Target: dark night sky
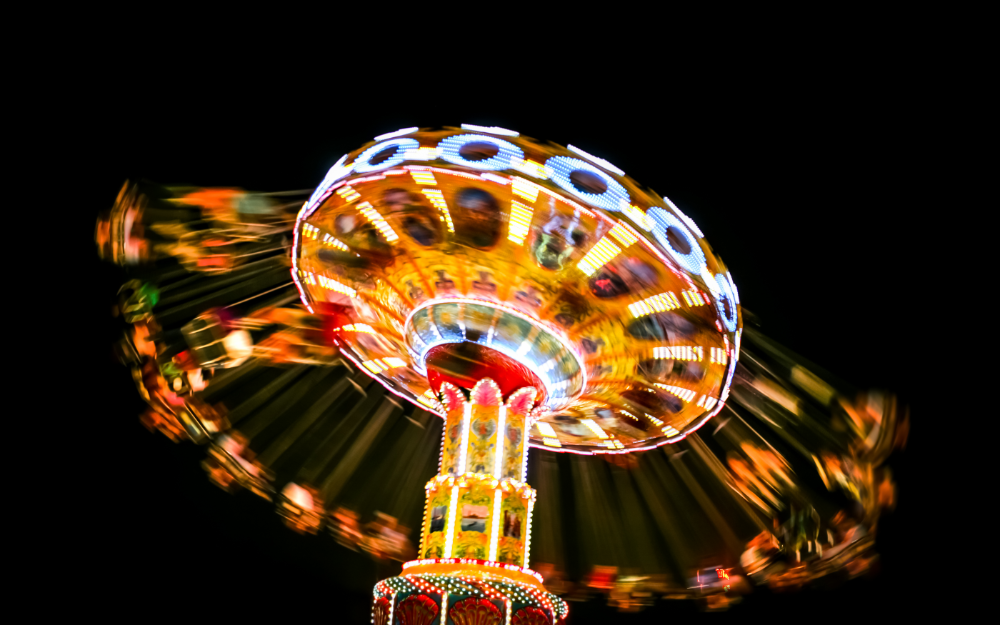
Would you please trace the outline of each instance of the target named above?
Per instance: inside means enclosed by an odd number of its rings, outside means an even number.
[[[166,62],[122,67],[113,80],[83,80],[77,93],[90,101],[89,115],[67,112],[69,152],[75,163],[71,245],[88,277],[74,309],[88,329],[75,338],[88,368],[79,372],[93,404],[72,431],[74,472],[85,479],[73,504],[85,519],[81,534],[87,582],[103,590],[88,596],[100,608],[142,617],[189,611],[240,618],[282,615],[291,603],[328,622],[368,622],[367,590],[380,574],[371,562],[339,548],[329,536],[303,537],[285,529],[269,505],[245,493],[231,498],[210,484],[199,466],[204,451],[148,433],[137,421],[142,405],[127,370],[110,360],[116,327],[108,309],[120,280],[116,268],[99,263],[91,240],[97,211],[109,206],[125,178],[268,191],[313,188],[338,156],[383,133],[403,127],[475,124],[505,126],[535,138],[578,146],[617,165],[635,179],[669,197],[695,221],[730,268],[745,307],[758,316],[764,333],[854,384],[892,389],[915,409],[909,449],[894,462],[901,503],[880,529],[881,575],[833,591],[774,597],[760,591],[722,618],[806,618],[805,613],[862,616],[868,609],[891,606],[913,594],[920,529],[930,517],[922,491],[930,473],[931,423],[922,394],[927,372],[917,359],[921,267],[914,214],[927,208],[911,189],[919,182],[909,167],[917,143],[908,130],[916,115],[896,79],[816,67],[810,73],[745,68],[694,83],[635,75],[635,91],[623,77],[620,96],[575,89],[556,81],[519,84],[509,68],[465,83],[434,72],[426,78],[358,71],[348,78],[273,68],[266,74],[234,73],[216,65],[175,67]],[[656,622],[697,613],[692,605],[661,604],[656,608],[615,622]],[[589,622],[604,612],[571,604],[574,623]],[[348,604],[351,618],[335,617]]]

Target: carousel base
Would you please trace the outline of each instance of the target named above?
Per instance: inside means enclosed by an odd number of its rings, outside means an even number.
[[[568,612],[566,602],[546,591],[538,574],[528,569],[507,564],[467,559],[413,560],[403,565],[403,575],[383,580],[376,585],[374,591],[373,624],[388,625],[397,622],[413,625],[430,625],[438,623],[474,623],[484,625],[550,625],[564,618]]]

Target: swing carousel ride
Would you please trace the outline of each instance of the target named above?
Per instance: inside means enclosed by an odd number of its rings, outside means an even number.
[[[575,148],[544,144],[505,129],[464,125],[460,128],[399,130],[340,158],[314,192],[250,193],[235,189],[172,188],[126,183],[110,211],[98,218],[98,253],[129,272],[116,309],[128,326],[117,349],[149,407],[141,420],[174,440],[206,444],[209,479],[228,491],[242,488],[274,502],[288,526],[309,534],[328,528],[343,545],[402,562],[402,571],[374,586],[373,623],[554,623],[567,615],[567,600],[602,591],[621,609],[636,609],[658,597],[702,599],[710,607],[725,607],[755,584],[795,588],[832,575],[857,575],[870,565],[878,514],[893,503],[894,489],[885,461],[906,440],[906,415],[885,392],[858,392],[744,325],[736,285],[693,221],[669,200],[637,184],[612,164]],[[589,570],[575,581],[565,571],[570,536]],[[539,492],[527,483],[530,448],[537,450]],[[419,547],[411,548],[400,520],[415,526]],[[376,519],[362,530],[358,515],[377,508]]]

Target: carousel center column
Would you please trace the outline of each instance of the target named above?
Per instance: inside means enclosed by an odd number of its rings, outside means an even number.
[[[525,387],[511,393],[505,404],[498,386],[492,379],[484,378],[475,385],[468,401],[460,390],[448,382],[441,383],[441,392],[447,413],[443,437],[439,474],[426,485],[426,505],[419,556],[426,559],[460,558],[503,563],[525,568],[528,564],[531,517],[536,497],[535,491],[525,483],[527,454],[526,435],[536,391],[533,387]]]

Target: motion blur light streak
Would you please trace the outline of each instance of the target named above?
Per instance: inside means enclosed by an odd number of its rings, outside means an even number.
[[[835,575],[855,576],[871,567],[880,511],[894,505],[894,484],[884,462],[906,441],[907,413],[889,393],[851,389],[747,326],[732,276],[689,217],[609,163],[576,149],[547,145],[504,129],[467,126],[440,130],[409,128],[385,135],[338,160],[308,200],[229,189],[166,189],[126,182],[110,210],[99,217],[96,239],[100,256],[130,272],[116,307],[126,326],[116,348],[148,406],[141,422],[173,440],[206,444],[208,479],[227,491],[244,489],[274,503],[285,525],[307,535],[329,530],[342,546],[403,564],[402,574],[378,582],[373,592],[373,618],[465,622],[551,623],[567,616],[567,601],[598,591],[623,610],[659,597],[687,597],[715,608],[733,603],[753,586],[798,587]],[[568,581],[567,552],[592,572]],[[731,412],[714,430],[697,431],[725,407]],[[539,492],[528,485],[528,454],[535,468]],[[433,448],[441,443],[435,477]],[[362,527],[359,511],[374,518]]]

